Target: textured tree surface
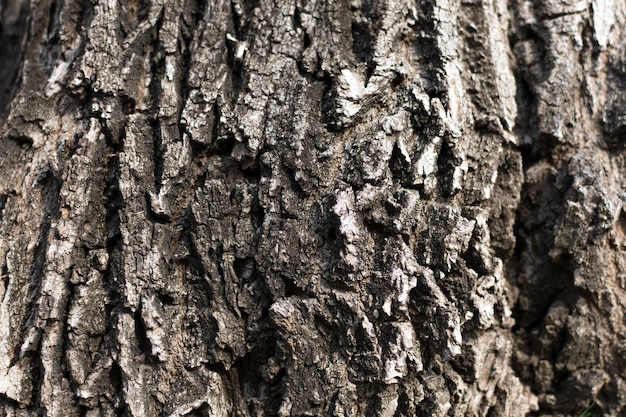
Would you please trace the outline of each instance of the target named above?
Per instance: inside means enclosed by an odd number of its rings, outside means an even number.
[[[626,160],[626,4],[612,0],[352,0],[234,0],[228,1],[2,0],[0,36],[0,416],[41,416],[576,416],[591,403],[597,415],[626,415]]]

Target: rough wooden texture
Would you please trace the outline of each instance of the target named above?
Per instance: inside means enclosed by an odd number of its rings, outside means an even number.
[[[624,3],[611,0],[454,0],[320,1],[282,0],[150,1],[4,0],[0,15],[0,416],[50,416],[557,416],[576,415],[592,402],[608,416],[626,414],[626,182],[626,44]]]

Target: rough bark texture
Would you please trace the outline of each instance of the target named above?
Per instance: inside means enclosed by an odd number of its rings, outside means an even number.
[[[5,416],[525,416],[575,416],[589,404],[607,415],[626,415],[626,216],[625,212],[626,46],[624,3],[611,0],[407,0],[367,1],[235,0],[229,1],[3,0],[0,14],[0,415]]]

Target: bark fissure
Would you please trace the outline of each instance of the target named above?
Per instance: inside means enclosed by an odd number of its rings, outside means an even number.
[[[0,7],[0,46],[0,60],[4,63],[0,69],[0,78],[2,81],[0,85],[0,122],[4,123],[9,105],[22,84],[20,73],[29,25],[30,25],[29,14],[30,9],[27,1],[14,1],[16,2],[3,1]]]

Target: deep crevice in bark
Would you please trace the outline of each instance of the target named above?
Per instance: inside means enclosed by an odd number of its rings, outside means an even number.
[[[17,92],[22,87],[22,78],[20,73],[20,69],[23,64],[23,58],[26,46],[25,40],[27,36],[30,21],[29,17],[30,11],[29,2],[25,0],[19,1],[12,1],[4,0],[0,6],[0,56],[0,60],[3,64],[0,67],[0,125],[4,125],[6,114],[11,103]]]
[[[50,167],[46,167],[40,174],[39,182],[38,186],[41,187],[41,191],[44,211],[42,216],[39,235],[36,247],[30,268],[28,287],[26,298],[26,306],[27,318],[24,322],[20,330],[20,343],[16,344],[15,348],[14,361],[18,360],[26,335],[30,330],[35,331],[41,334],[43,330],[40,326],[38,301],[41,296],[41,286],[44,278],[49,240],[53,222],[58,219],[60,206],[59,195],[61,187],[61,183],[54,173],[52,172]],[[40,339],[38,345],[42,344]]]

